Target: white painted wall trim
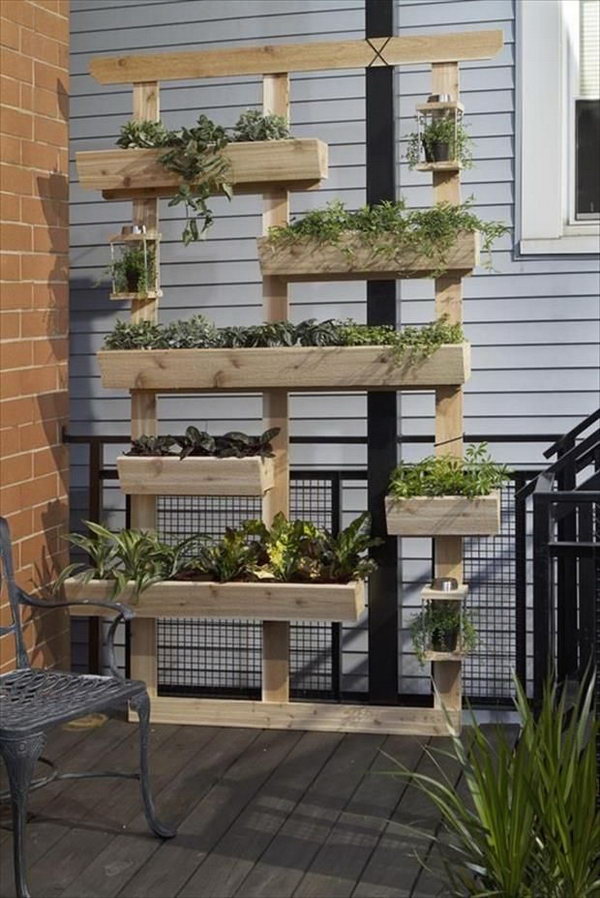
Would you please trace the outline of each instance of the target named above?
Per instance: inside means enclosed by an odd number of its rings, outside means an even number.
[[[569,193],[570,161],[567,150],[571,134],[569,96],[578,47],[577,28],[578,0],[521,0],[518,4],[518,57],[517,106],[519,113],[517,137],[519,141],[520,221],[520,253],[525,254],[548,254],[597,253],[600,247],[600,227],[597,222],[569,224],[570,197]]]

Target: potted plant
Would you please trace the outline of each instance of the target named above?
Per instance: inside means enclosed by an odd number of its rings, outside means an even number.
[[[120,487],[124,493],[139,495],[262,495],[274,486],[274,454],[271,442],[279,433],[279,428],[270,429],[259,435],[250,435],[236,431],[215,437],[190,425],[183,436],[143,436],[133,441],[130,450],[117,458]]]
[[[449,455],[430,456],[415,464],[402,463],[392,472],[388,496],[385,501],[388,534],[404,536],[450,536],[493,535],[500,530],[500,488],[511,476],[506,466],[494,462],[489,454],[487,443],[467,447],[464,459]]]
[[[454,162],[466,168],[471,167],[473,163],[471,150],[472,140],[462,123],[451,113],[432,115],[420,131],[409,134],[406,156],[411,169],[418,167],[422,159],[422,151],[427,164],[443,162]]]
[[[121,295],[146,294],[154,290],[156,285],[156,254],[153,246],[141,241],[120,247],[118,255],[112,260],[108,270],[112,279],[112,298],[117,298]]]
[[[267,236],[258,238],[258,253],[263,275],[282,277],[289,281],[366,279],[370,280],[416,277],[438,277],[448,270],[466,272],[475,268],[479,260],[479,243],[489,255],[494,240],[506,232],[507,228],[502,223],[482,221],[471,209],[471,200],[458,206],[443,201],[426,210],[408,209],[404,200],[386,201],[351,211],[338,201],[331,202],[323,209],[312,210],[290,224],[271,228]]]
[[[127,529],[114,534],[99,524],[87,523],[91,536],[71,534],[70,541],[88,554],[89,565],[73,564],[64,569],[54,587],[64,589],[69,599],[117,598],[135,603],[141,617],[182,617],[251,618],[271,620],[357,620],[364,607],[364,580],[374,568],[373,561],[364,557],[364,552],[381,541],[370,537],[370,517],[366,512],[337,536],[306,521],[287,521],[283,515],[276,516],[270,529],[260,521],[249,521],[237,529],[229,528],[221,538],[215,539],[203,534],[196,534],[176,545],[165,545],[154,533]]]
[[[249,327],[216,328],[200,314],[188,320],[161,324],[147,321],[131,322],[118,321],[98,355],[103,385],[118,388],[228,390],[244,391],[277,388],[293,390],[343,387],[347,389],[391,389],[464,383],[470,372],[469,347],[459,326],[440,319],[422,327],[367,326],[351,321],[272,322]]]
[[[464,610],[460,601],[443,600],[425,603],[423,608],[412,620],[410,630],[415,653],[421,664],[428,660],[432,660],[429,653],[460,656],[473,650],[477,642],[476,632],[471,619]]]

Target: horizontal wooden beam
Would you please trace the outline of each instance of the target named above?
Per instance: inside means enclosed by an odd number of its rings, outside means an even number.
[[[491,58],[499,53],[503,45],[503,34],[501,30],[372,38],[368,40],[271,45],[189,52],[152,54],[138,56],[98,57],[91,61],[90,70],[93,77],[102,84],[128,83],[266,74],[284,72],[313,71],[424,63],[459,62],[465,60]]]
[[[265,702],[244,700],[179,698],[168,696],[153,697],[151,704],[151,721],[155,723],[246,727],[253,728],[386,734],[428,736],[448,736],[451,727],[458,735],[461,727],[461,711],[445,712],[443,709],[302,702]]]
[[[392,390],[434,388],[443,385],[457,386],[467,381],[470,375],[470,344],[443,344],[426,357],[395,359],[390,348],[378,346],[322,347],[269,347],[233,349],[102,350],[97,353],[103,386],[107,388],[149,390],[164,392],[197,390],[203,392],[215,391],[258,392],[265,389],[350,391],[367,389]]]

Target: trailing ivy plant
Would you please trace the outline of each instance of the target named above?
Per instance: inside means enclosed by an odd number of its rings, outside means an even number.
[[[305,520],[288,521],[282,514],[276,516],[271,527],[266,527],[262,521],[250,520],[237,529],[229,528],[222,538],[213,538],[202,533],[194,534],[174,546],[162,542],[155,533],[138,530],[124,530],[113,533],[102,525],[86,522],[91,535],[71,534],[67,539],[87,553],[90,562],[67,565],[54,585],[58,589],[68,577],[74,577],[84,583],[94,580],[107,580],[113,583],[113,597],[117,596],[132,583],[134,596],[163,580],[219,581],[244,580],[250,581],[271,580],[286,582],[330,582],[345,583],[357,579],[365,579],[375,568],[375,563],[364,554],[381,541],[370,536],[371,518],[366,512],[337,536]]]
[[[205,237],[214,220],[214,215],[208,204],[211,194],[223,193],[231,200],[230,167],[222,152],[230,141],[260,141],[286,139],[290,136],[287,122],[283,117],[275,115],[264,115],[257,110],[248,110],[241,115],[233,129],[228,129],[218,125],[202,113],[194,126],[169,131],[161,121],[129,121],[122,126],[117,145],[123,148],[164,148],[165,152],[159,157],[159,161],[165,169],[178,175],[182,180],[177,192],[169,202],[170,206],[184,205],[186,221],[182,234],[183,242],[186,246]]]
[[[477,643],[477,634],[470,616],[461,607],[460,602],[450,601],[435,601],[426,603],[422,609],[412,620],[410,628],[414,651],[420,663],[425,664],[425,655],[426,651],[470,653],[474,649]]]
[[[493,461],[488,451],[487,442],[468,446],[463,459],[449,455],[429,456],[415,464],[402,463],[392,472],[389,489],[390,496],[400,499],[422,496],[464,496],[470,498],[489,495],[492,491],[498,489],[510,479],[510,471],[508,467]]]
[[[471,209],[473,198],[460,205],[443,202],[424,210],[413,209],[407,210],[405,200],[387,201],[353,210],[347,210],[341,201],[332,201],[323,209],[312,210],[289,224],[270,228],[268,238],[271,245],[292,245],[301,241],[313,240],[320,244],[335,244],[352,259],[354,252],[346,239],[355,233],[376,253],[394,262],[401,250],[409,249],[432,260],[433,277],[443,275],[448,255],[461,232],[481,232],[483,250],[488,253],[487,267],[491,267],[491,249],[495,240],[509,231],[503,223],[482,221]]]
[[[406,156],[411,169],[415,168],[421,161],[421,146],[424,150],[426,162],[446,161],[448,160],[460,162],[465,169],[473,166],[472,149],[472,140],[465,127],[460,123],[456,123],[453,115],[440,117],[434,117],[426,124],[421,133],[414,132],[409,135]]]
[[[398,330],[392,326],[358,324],[350,319],[343,321],[332,319],[320,322],[312,319],[295,324],[285,321],[245,327],[237,326],[217,329],[201,315],[163,325],[146,322],[117,321],[112,333],[105,338],[105,349],[122,349],[237,348],[309,346],[389,346],[392,360],[412,362],[427,357],[443,344],[456,344],[464,341],[463,329],[457,324],[449,324],[444,317],[421,327],[405,327]]]

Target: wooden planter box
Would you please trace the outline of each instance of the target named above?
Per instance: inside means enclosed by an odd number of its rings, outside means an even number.
[[[142,618],[178,618],[251,619],[281,621],[293,620],[340,621],[356,622],[365,607],[363,581],[355,581],[345,584],[310,584],[267,582],[240,583],[190,582],[166,581],[155,585],[136,596],[132,587],[119,595],[117,601],[131,604],[135,609],[136,616]],[[64,584],[66,598],[70,600],[111,600],[113,582],[99,580],[84,584],[71,577]],[[88,609],[86,605],[70,608],[71,614],[78,616],[103,613],[102,609]]]
[[[289,281],[367,280],[387,280],[408,277],[429,277],[433,272],[431,259],[398,245],[393,257],[368,244],[357,234],[350,233],[337,245],[321,243],[311,238],[305,238],[291,244],[272,244],[267,237],[257,238],[258,251],[262,275],[279,276]],[[448,253],[444,269],[467,272],[475,268],[479,260],[479,232],[461,232],[454,246]],[[382,240],[381,247],[389,247],[391,242]]]
[[[234,349],[126,350],[101,350],[98,354],[103,386],[110,388],[141,389],[164,391],[180,390],[254,392],[274,388],[292,390],[390,390],[431,388],[442,385],[462,385],[470,376],[470,344],[444,344],[428,357],[415,362],[395,362],[386,347],[297,347]]]
[[[487,496],[470,499],[462,496],[416,497],[405,499],[398,499],[388,496],[385,501],[386,505],[387,530],[389,535],[410,536],[490,536],[498,533],[500,528],[500,494],[496,491]]]
[[[230,182],[237,192],[261,192],[276,185],[284,185],[291,190],[302,190],[317,186],[328,174],[328,146],[318,139],[287,139],[289,140],[230,143],[223,152],[231,165]],[[119,200],[134,197],[156,197],[172,195],[181,183],[179,176],[166,170],[158,160],[168,149],[136,149],[132,148],[80,152],[75,155],[80,184],[85,189],[101,190],[105,199]]]
[[[251,457],[239,459],[233,458],[189,457],[181,460],[177,457],[140,457],[123,455],[116,458],[121,490],[126,494],[139,495],[215,495],[260,496],[274,487],[274,458]]]

